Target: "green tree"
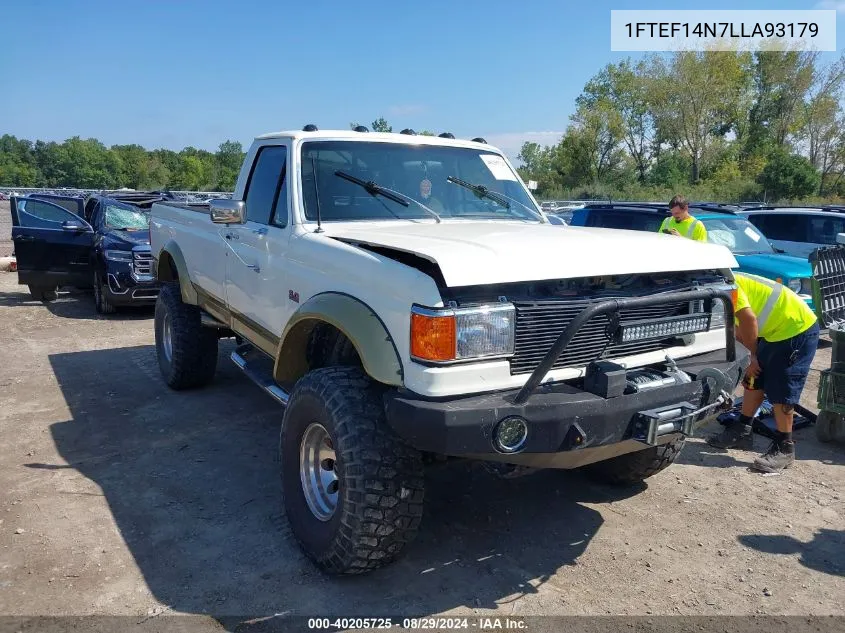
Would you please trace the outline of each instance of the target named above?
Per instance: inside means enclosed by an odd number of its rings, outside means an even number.
[[[800,124],[804,100],[813,81],[818,53],[811,51],[788,50],[784,51],[762,51],[755,53],[752,70],[754,94],[753,103],[748,116],[748,132],[746,136],[744,151],[746,155],[785,147],[789,136],[797,131]]]
[[[775,151],[764,168],[758,180],[764,191],[767,199],[775,201],[785,199],[798,199],[815,193],[818,189],[820,182],[820,175],[807,158],[782,151]]]
[[[394,129],[388,123],[384,117],[379,117],[372,122],[372,131],[377,132],[391,133]]]
[[[742,112],[749,86],[751,58],[749,54],[710,50],[702,52],[683,52],[675,54],[667,63],[654,59],[655,79],[653,97],[660,137],[669,140],[685,151],[691,162],[691,182],[699,182],[702,159],[715,139],[725,137],[735,126]]]
[[[639,181],[644,183],[650,162],[654,133],[654,119],[651,104],[652,75],[648,63],[643,60],[634,66],[629,59],[616,64],[609,64],[588,82],[576,103],[587,108],[604,107],[618,120],[622,137],[628,153],[635,163]]]
[[[234,141],[228,140],[221,143],[215,156],[215,160],[217,169],[217,175],[215,189],[223,191],[231,191],[233,190],[245,156],[241,143]]]

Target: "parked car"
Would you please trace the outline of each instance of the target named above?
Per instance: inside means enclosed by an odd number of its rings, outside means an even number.
[[[84,198],[61,195],[35,194],[11,199],[12,235],[17,261],[19,283],[28,286],[32,297],[41,300],[53,299],[57,286],[93,287],[96,311],[106,314],[115,312],[118,307],[128,305],[153,305],[158,294],[158,285],[153,276],[149,239],[149,206],[162,197],[135,193],[128,195],[114,193],[110,195],[94,195]]]
[[[766,277],[787,285],[813,307],[811,282],[812,270],[808,260],[778,252],[763,233],[743,216],[733,213],[726,204],[717,206],[689,207],[693,216],[702,221],[707,231],[709,242],[723,245],[729,248],[736,258],[739,265],[739,271]],[[621,204],[589,206],[575,212],[570,225],[657,232],[662,222],[670,214],[664,205],[627,203]]]
[[[731,294],[736,260],[726,247],[669,240],[665,236],[550,227],[504,154],[483,142],[401,134],[306,130],[262,135],[250,146],[232,198],[198,206],[166,201],[152,205],[151,237],[157,278],[164,283],[156,306],[155,337],[159,365],[166,384],[175,390],[204,386],[214,378],[220,337],[242,338],[231,359],[285,409],[281,425],[280,462],[286,518],[305,553],[328,573],[360,573],[392,561],[415,535],[423,509],[423,455],[480,459],[496,472],[511,476],[532,468],[585,468],[587,475],[619,485],[640,481],[671,465],[697,423],[710,418],[728,401],[748,360],[746,350],[734,344]]]
[[[742,210],[741,214],[745,217],[770,239],[773,245],[791,255],[807,260],[816,248],[838,244],[837,236],[845,233],[845,212],[840,210],[804,207],[760,207]]]

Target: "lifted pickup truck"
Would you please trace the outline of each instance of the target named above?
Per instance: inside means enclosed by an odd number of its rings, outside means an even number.
[[[603,481],[626,484],[651,476],[673,463],[694,427],[726,406],[747,362],[747,352],[734,343],[731,269],[738,264],[728,249],[657,234],[551,226],[504,155],[484,142],[415,135],[316,130],[312,127],[258,137],[249,150],[232,199],[211,201],[210,206],[158,203],[152,209],[151,240],[157,278],[163,283],[155,313],[155,337],[160,369],[173,389],[198,388],[214,378],[220,337],[237,337],[232,361],[285,407],[280,440],[281,473],[287,518],[304,551],[327,573],[361,573],[393,560],[416,533],[423,510],[423,463],[446,455],[482,460],[507,477],[534,468],[580,468]]]

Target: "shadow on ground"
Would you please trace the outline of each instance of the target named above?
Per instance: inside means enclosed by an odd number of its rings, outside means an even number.
[[[723,427],[717,423],[712,423],[696,432],[696,439],[687,441],[683,451],[677,460],[677,463],[719,468],[739,468],[748,469],[756,457],[767,450],[772,441],[755,433],[753,451],[726,450],[713,447],[706,443],[706,438],[711,434],[721,431]],[[840,443],[822,443],[816,437],[815,427],[811,425],[795,431],[793,435],[796,445],[796,460],[816,460],[828,465],[845,465],[845,447]],[[753,471],[758,477],[763,474]]]
[[[50,361],[73,418],[51,426],[52,436],[64,461],[101,487],[119,530],[154,596],[175,611],[218,615],[275,613],[352,615],[436,613],[459,607],[489,608],[533,591],[563,567],[574,565],[602,524],[601,515],[582,502],[610,501],[642,491],[645,485],[621,491],[588,483],[575,473],[543,472],[515,480],[498,480],[477,465],[458,461],[433,467],[427,474],[427,508],[420,535],[399,562],[364,577],[326,578],[301,554],[287,527],[281,506],[276,447],[282,410],[223,358],[229,343],[223,346],[216,382],[202,390],[177,393],[168,391],[159,377],[153,346],[148,346],[50,355]],[[65,468],[64,464],[27,464],[35,471]]]
[[[780,535],[744,535],[738,537],[739,543],[764,553],[786,555],[800,554],[799,559],[800,563],[809,569],[833,575],[845,576],[845,530],[820,529],[815,534],[812,541],[805,543],[790,536]]]
[[[19,292],[0,292],[0,307],[45,306],[54,316],[71,319],[118,319],[122,320],[147,319],[153,315],[153,306],[132,306],[119,308],[117,312],[111,315],[100,315],[96,311],[92,292],[84,289],[70,288],[60,289],[55,300],[45,301],[33,299],[26,286],[19,286]]]

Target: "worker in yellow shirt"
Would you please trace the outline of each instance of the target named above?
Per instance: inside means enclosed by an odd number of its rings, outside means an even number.
[[[819,329],[816,316],[803,300],[786,286],[759,276],[735,273],[737,287],[735,306],[736,339],[751,352],[751,359],[743,380],[744,392],[740,418],[725,427],[721,433],[708,439],[708,444],[720,448],[753,449],[752,419],[766,395],[773,406],[777,430],[777,437],[766,452],[754,460],[753,469],[765,472],[778,472],[794,463],[794,447],[792,437],[794,407],[799,401],[818,345]]]
[[[707,232],[702,222],[690,215],[688,203],[684,197],[680,195],[676,195],[671,199],[669,204],[671,217],[665,218],[660,227],[659,232],[685,237],[696,241],[703,242],[707,242]]]

